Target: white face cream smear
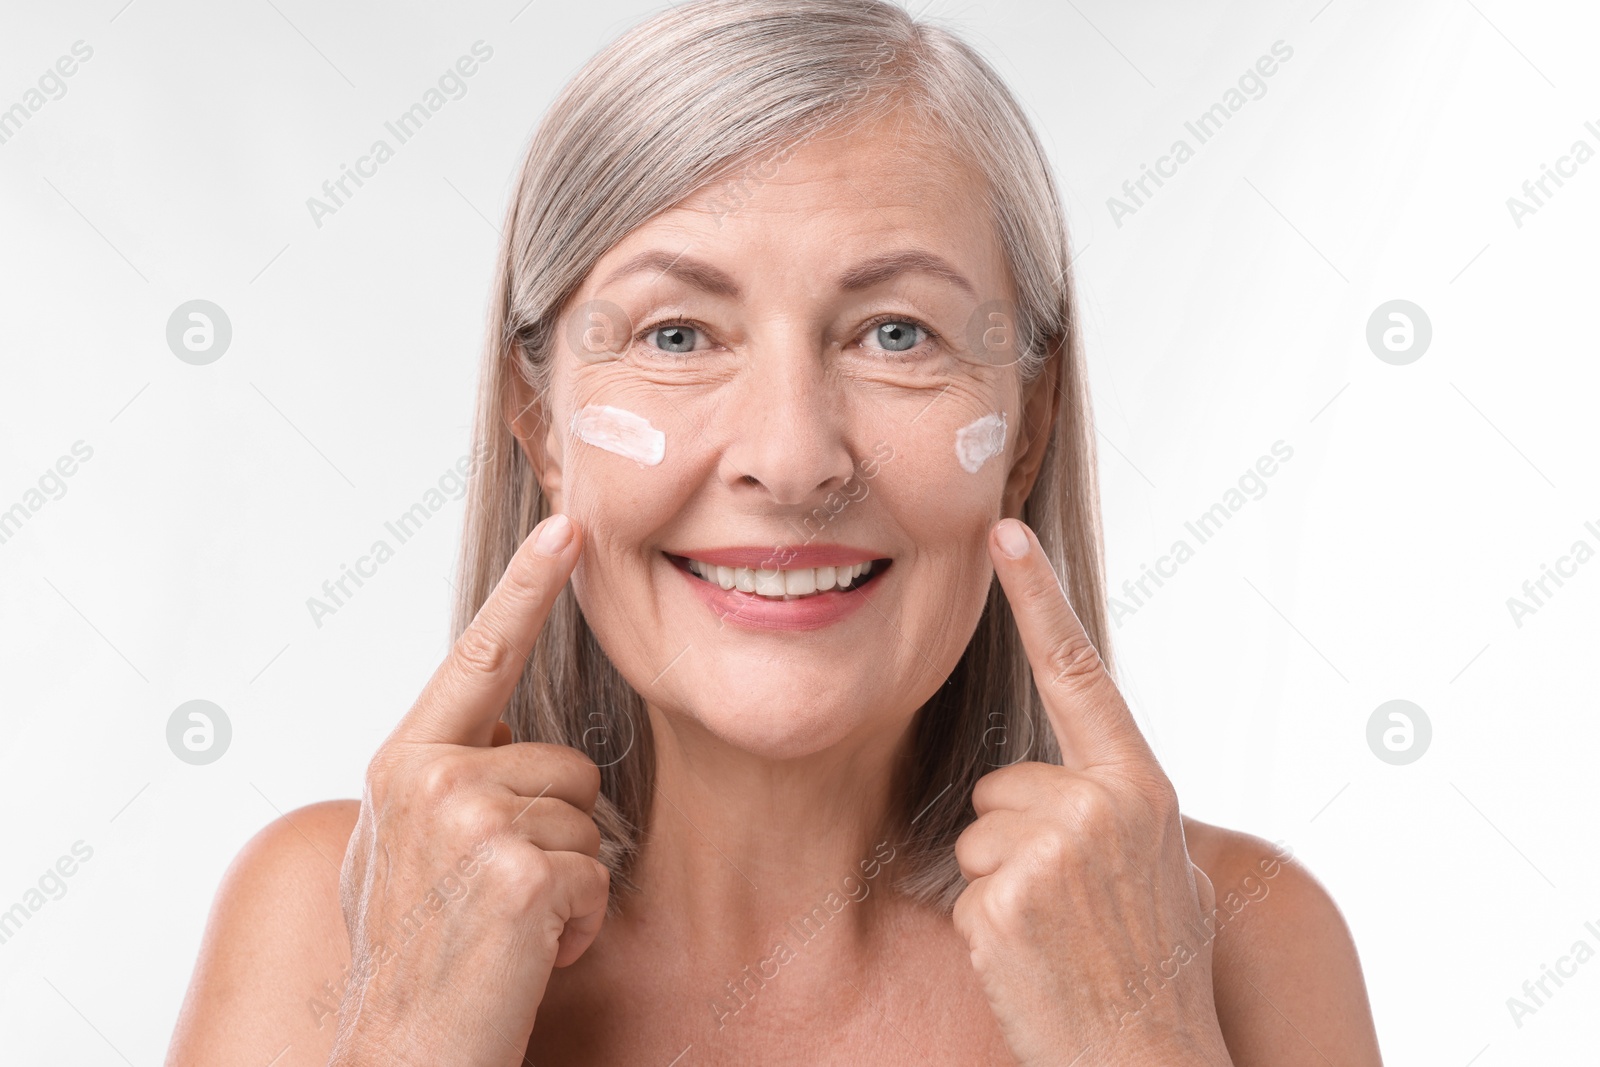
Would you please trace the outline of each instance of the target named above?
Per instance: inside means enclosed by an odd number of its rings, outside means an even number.
[[[994,413],[982,417],[956,431],[955,439],[955,453],[963,469],[969,473],[977,473],[987,460],[1004,451],[1007,435],[1007,424],[1005,413]]]
[[[572,433],[586,443],[647,465],[658,465],[664,457],[665,434],[654,428],[645,418],[621,408],[602,405],[589,405],[574,413],[571,422]]]

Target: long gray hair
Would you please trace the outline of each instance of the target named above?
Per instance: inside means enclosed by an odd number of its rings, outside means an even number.
[[[520,543],[550,507],[508,421],[520,381],[541,397],[548,385],[557,320],[598,259],[636,227],[695,192],[714,187],[733,211],[750,188],[810,137],[895,111],[940,134],[939,150],[971,160],[987,180],[988,205],[1007,256],[1016,298],[1013,325],[1024,382],[1046,374],[1059,395],[1042,468],[1020,517],[1034,528],[1091,640],[1110,665],[1094,446],[1064,216],[1045,154],[1022,109],[987,61],[961,39],[882,0],[692,0],[638,25],[593,57],[560,93],[532,137],[508,211],[491,301],[474,436],[477,465],[471,478],[453,628],[459,636],[493,588]],[[953,855],[954,839],[972,819],[971,788],[988,771],[1022,759],[1061,762],[1005,597],[995,582],[973,637],[946,683],[917,713],[908,758],[895,772],[896,886],[916,900],[949,910],[965,884]],[[636,885],[628,878],[652,809],[654,751],[643,701],[605,656],[568,586],[560,596],[504,716],[516,739],[566,744],[588,752],[602,767],[602,794],[595,812],[617,900]]]

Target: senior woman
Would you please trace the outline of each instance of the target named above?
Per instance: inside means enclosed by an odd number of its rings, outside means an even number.
[[[369,764],[363,799],[310,805],[270,825],[245,847],[220,887],[169,1064],[1104,1064],[1371,1065],[1379,1062],[1360,966],[1338,909],[1283,848],[1186,818],[1110,674],[1091,429],[1065,225],[1046,158],[1019,105],[970,46],[880,0],[702,0],[666,10],[602,50],[563,91],[533,137],[509,211],[489,322],[454,648]]]

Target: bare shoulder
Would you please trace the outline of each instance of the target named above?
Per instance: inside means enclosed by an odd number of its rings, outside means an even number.
[[[277,1067],[325,1063],[334,1039],[338,1001],[351,956],[339,901],[340,868],[360,807],[356,800],[332,800],[294,810],[263,827],[242,848],[225,873],[213,903],[192,977],[168,1052],[167,1067],[273,1064]]]
[[[1211,879],[1215,892],[1214,986],[1219,1020],[1236,1067],[1348,1064],[1370,1067],[1381,1064],[1365,983],[1354,941],[1340,910],[1323,884],[1295,857],[1290,846],[1183,817],[1183,826],[1191,859]]]

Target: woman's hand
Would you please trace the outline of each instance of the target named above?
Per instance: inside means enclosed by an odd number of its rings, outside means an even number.
[[[991,530],[991,556],[1020,630],[1036,683],[1063,753],[1064,764],[1017,763],[984,776],[973,791],[977,819],[958,838],[955,855],[969,884],[954,907],[954,918],[1010,1050],[1022,1065],[1231,1064],[1218,1024],[1213,996],[1211,937],[1203,920],[1214,908],[1214,891],[1207,876],[1189,861],[1175,793],[1071,608],[1038,541],[1026,525],[1008,518]]]
[[[608,896],[608,871],[597,859],[601,836],[592,816],[601,777],[591,759],[571,747],[510,741],[510,730],[499,719],[552,604],[577,562],[578,534],[565,515],[545,520],[521,545],[492,594],[369,765],[360,814],[342,865],[341,900],[351,944],[352,977],[339,1011],[339,1031],[329,1063],[521,1064],[551,968],[575,962],[598,934]]]

